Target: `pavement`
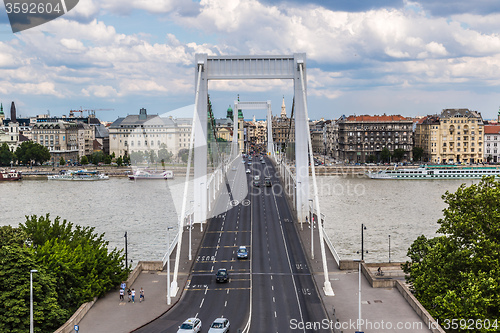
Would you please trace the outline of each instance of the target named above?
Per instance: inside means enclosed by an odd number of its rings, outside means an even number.
[[[200,232],[199,225],[192,228],[192,261],[188,260],[188,237],[189,233],[186,227],[183,233],[183,240],[181,250],[178,278],[179,291],[177,293],[176,297],[172,297],[172,305],[167,305],[167,273],[166,268],[162,271],[143,271],[129,288],[134,288],[136,292],[135,303],[128,302],[126,294],[124,302],[120,302],[119,295],[119,285],[116,289],[109,292],[103,297],[98,299],[94,305],[79,323],[79,333],[127,333],[139,328],[160,316],[167,311],[179,301],[189,276],[190,271],[201,243],[204,233]],[[170,261],[172,279],[175,260],[176,250],[174,250],[171,255]],[[145,300],[139,303],[139,291],[142,286],[145,292]]]
[[[297,223],[297,229],[305,251],[309,260],[309,265],[314,277],[320,295],[330,320],[334,323],[338,320],[341,328],[334,332],[353,333],[357,331],[356,322],[358,318],[359,296],[358,297],[359,279],[358,270],[340,270],[333,256],[325,244],[327,261],[328,275],[335,296],[326,296],[322,289],[325,281],[324,272],[319,242],[319,233],[316,227],[314,231],[314,259],[311,259],[311,230],[308,224],[303,223],[303,229],[299,228],[301,223]],[[396,288],[372,288],[362,274],[361,281],[361,317],[367,325],[362,327],[361,332],[382,332],[386,333],[397,332],[418,333],[431,331]]]

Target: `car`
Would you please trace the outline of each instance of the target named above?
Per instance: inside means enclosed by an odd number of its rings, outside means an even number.
[[[261,164],[264,164],[267,163],[263,160],[261,160]]]
[[[250,169],[246,169],[246,173],[249,174],[251,173],[251,170]]]
[[[240,259],[247,259],[248,257],[248,252],[246,246],[240,246],[238,249],[237,254],[237,258]]]
[[[229,274],[226,268],[221,268],[217,271],[216,276],[216,282],[221,282],[219,283],[228,282],[229,280]]]
[[[238,170],[237,169],[236,166],[233,166],[232,169],[234,171]]]
[[[220,317],[222,318],[216,318],[210,327],[208,333],[225,333],[229,332],[229,330],[230,324],[228,319],[226,318]]]
[[[255,175],[254,178],[255,181],[259,181],[260,180],[260,176],[259,175]]]
[[[181,326],[179,326],[177,333],[195,333],[201,332],[202,326],[201,320],[198,318],[189,318],[183,322]]]
[[[254,187],[259,187],[260,185],[259,181],[255,181],[254,179],[253,184]]]
[[[250,162],[249,160],[247,164],[250,166],[252,164],[251,160]]]
[[[245,164],[245,160],[242,160],[242,163]]]
[[[266,177],[265,180],[265,186],[269,187],[272,186],[272,182],[270,177]]]

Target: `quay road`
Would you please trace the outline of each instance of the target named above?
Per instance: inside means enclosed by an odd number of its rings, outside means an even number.
[[[222,316],[229,319],[232,332],[289,332],[298,325],[291,326],[291,322],[296,323],[320,322],[328,317],[318,294],[285,197],[273,166],[266,156],[263,163],[254,157],[252,165],[243,164],[240,157],[234,164],[236,171],[230,167],[226,181],[227,191],[223,190],[215,211],[225,211],[210,220],[189,279],[179,303],[163,315],[135,332],[175,332],[180,324],[189,317],[199,317],[206,332],[214,319]],[[231,280],[227,283],[216,284],[215,275],[219,268],[227,268]],[[246,260],[236,259],[236,251],[240,245],[246,245],[250,257]],[[271,177],[272,187],[263,186],[265,177]],[[260,186],[254,186],[253,180],[256,175],[260,176]],[[299,332],[314,332],[303,328],[295,330]],[[245,173],[246,168],[251,170],[250,174]]]

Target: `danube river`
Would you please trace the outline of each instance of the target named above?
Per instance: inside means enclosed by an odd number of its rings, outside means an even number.
[[[112,178],[108,181],[80,182],[36,180],[25,179],[19,182],[1,182],[1,216],[0,225],[17,225],[25,221],[25,215],[43,215],[50,213],[52,218],[58,216],[76,224],[95,227],[95,232],[104,233],[110,247],[124,248],[124,233],[128,234],[128,256],[134,266],[140,260],[161,260],[166,250],[166,227],[171,226],[176,229],[177,217],[183,192],[183,177],[167,181],[131,181],[126,178]],[[449,180],[383,181],[357,177],[324,176],[318,177],[321,211],[326,215],[325,228],[342,259],[357,258],[361,245],[361,223],[365,224],[364,238],[365,260],[369,262],[389,261],[389,234],[391,241],[391,260],[396,261],[405,261],[408,247],[418,235],[434,236],[438,227],[437,221],[441,216],[445,205],[441,197],[446,190],[455,191],[463,181]],[[175,231],[171,235],[172,240]]]

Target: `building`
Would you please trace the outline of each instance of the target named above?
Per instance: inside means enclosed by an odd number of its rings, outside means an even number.
[[[174,156],[178,155],[180,150],[189,148],[191,134],[192,120],[187,118],[177,119],[161,117],[157,115],[148,115],[146,109],[142,107],[138,115],[129,115],[124,118],[119,118],[112,123],[109,127],[109,154],[114,153],[116,157],[129,155],[134,152],[157,151],[164,148],[171,152]]]
[[[484,125],[484,146],[485,144],[484,153],[484,160],[487,162],[500,163],[500,125]]]
[[[426,116],[418,120],[415,127],[415,146],[423,148],[423,153],[422,160],[425,162],[431,161],[436,157],[436,153],[433,147],[433,141],[431,141],[431,133],[439,126],[440,122],[438,115],[429,115],[431,116]]]
[[[280,115],[279,117],[275,116],[272,117],[272,126],[273,142],[276,146],[279,151],[284,151],[285,147],[291,142],[295,142],[295,122],[293,118],[289,118],[287,117],[285,101],[283,96]],[[263,138],[267,138],[267,132],[266,132]]]
[[[424,148],[424,155],[428,156],[429,162],[438,164],[443,163],[479,163],[483,162],[484,154],[483,146],[484,132],[484,125],[482,117],[479,112],[466,109],[444,109],[439,116],[430,116],[421,124],[417,124],[416,132],[419,133],[418,146]]]
[[[67,122],[53,118],[48,118],[46,119],[42,119],[33,126],[31,131],[32,141],[44,146],[47,147],[52,157],[53,162],[58,162],[61,157],[67,161],[74,162],[79,161],[79,158],[83,156],[79,152],[91,151],[92,146],[88,147],[90,143],[85,141],[85,132],[89,132],[91,128],[84,128],[83,124],[79,124],[72,122]]]
[[[361,116],[344,116],[337,120],[337,129],[338,133],[330,136],[338,136],[338,159],[347,163],[364,163],[372,161],[380,161],[382,149],[387,148],[392,154],[397,149],[404,149],[403,160],[409,161],[412,159],[413,137],[413,119],[399,115],[386,115],[376,116],[363,115]]]

